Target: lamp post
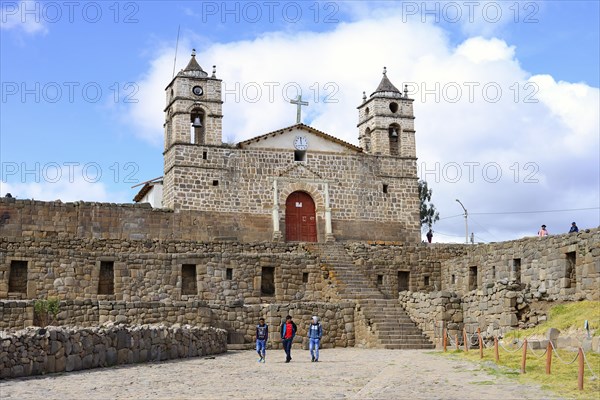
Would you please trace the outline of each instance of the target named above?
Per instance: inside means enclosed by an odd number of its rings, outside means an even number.
[[[467,244],[469,243],[468,238],[468,222],[467,217],[468,219],[468,214],[466,209],[459,199],[456,199],[456,203],[457,202],[460,204],[464,211],[465,223],[465,243]]]

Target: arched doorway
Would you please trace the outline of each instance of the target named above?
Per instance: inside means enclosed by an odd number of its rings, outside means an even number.
[[[285,216],[286,234],[286,241],[317,242],[316,216],[315,211],[315,204],[311,196],[304,192],[297,191],[290,194],[286,201],[286,212]]]

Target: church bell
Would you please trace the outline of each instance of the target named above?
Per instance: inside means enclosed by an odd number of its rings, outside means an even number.
[[[202,127],[202,124],[200,120],[200,117],[196,116],[192,125],[194,128],[198,128]]]

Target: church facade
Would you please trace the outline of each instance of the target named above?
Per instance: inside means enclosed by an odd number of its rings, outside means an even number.
[[[420,238],[419,203],[417,177],[413,101],[390,82],[385,71],[377,89],[358,106],[358,134],[360,146],[356,146],[300,122],[294,125],[260,135],[232,146],[222,142],[222,114],[221,80],[205,72],[192,54],[190,62],[166,87],[163,195],[162,207],[178,212],[193,211],[231,218],[250,222],[241,226],[259,227],[271,237],[256,238],[280,241],[322,242],[340,240],[390,240],[404,242],[418,242]]]

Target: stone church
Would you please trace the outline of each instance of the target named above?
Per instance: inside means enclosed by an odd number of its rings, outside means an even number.
[[[416,243],[420,237],[419,204],[417,179],[413,101],[390,82],[385,71],[378,86],[368,98],[364,95],[358,107],[358,147],[300,122],[294,125],[260,135],[231,146],[222,142],[222,81],[204,71],[192,53],[191,61],[166,87],[164,151],[164,176],[161,184],[154,181],[146,183],[134,200],[147,202],[151,191],[162,189],[162,207],[174,210],[193,210],[211,213],[216,217],[234,214],[236,219],[250,221],[247,229],[254,230],[249,236],[259,240],[318,242],[341,240],[391,240]]]

